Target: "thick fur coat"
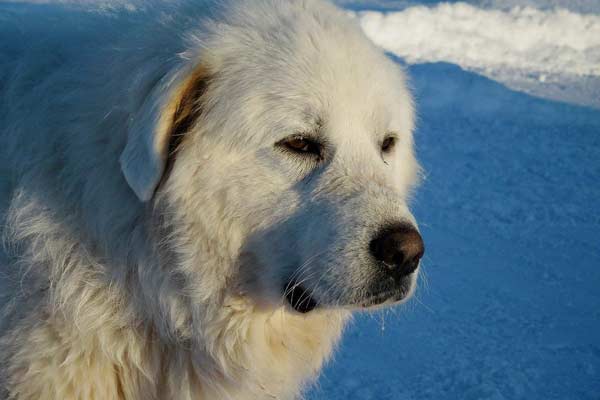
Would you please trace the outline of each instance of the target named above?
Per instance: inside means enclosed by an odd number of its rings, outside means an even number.
[[[0,213],[2,244],[0,255],[0,398],[20,400],[47,399],[233,399],[290,399],[298,397],[331,353],[352,310],[409,298],[417,274],[407,277],[391,299],[373,298],[369,285],[376,280],[365,244],[376,229],[392,220],[414,223],[406,203],[419,169],[412,152],[413,109],[401,70],[376,49],[341,10],[317,0],[261,0],[216,6],[198,1],[74,4],[0,4]],[[313,310],[289,303],[290,283],[308,288],[302,295],[315,306]],[[318,151],[301,156],[306,139],[286,140],[293,133],[319,139]],[[392,153],[380,145],[391,132],[396,143]]]

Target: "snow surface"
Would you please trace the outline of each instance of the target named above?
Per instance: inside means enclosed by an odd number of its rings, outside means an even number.
[[[548,74],[566,73],[570,74],[600,76],[600,15],[583,15],[565,10],[542,11],[529,7],[516,7],[507,12],[481,9],[465,3],[445,4],[431,8],[423,6],[412,7],[404,11],[386,14],[379,12],[363,12],[360,16],[361,25],[366,33],[375,43],[412,63],[434,61],[449,61],[468,68],[484,70],[488,68],[512,68]]]
[[[343,7],[354,10],[369,10],[388,11],[401,10],[411,6],[420,5],[432,5],[442,3],[451,3],[464,2],[488,9],[497,9],[508,10],[514,7],[523,7],[528,6],[537,8],[543,10],[550,10],[556,8],[562,8],[580,13],[600,13],[600,1],[596,0],[446,0],[448,1],[440,0],[333,0],[334,2]]]
[[[485,75],[515,88],[546,97],[600,107],[600,14],[583,14],[563,8],[545,9],[517,6],[507,10],[484,8],[465,3],[440,3],[434,7],[413,6],[397,12],[363,11],[357,14],[364,31],[373,41],[386,50],[412,63],[446,61]]]

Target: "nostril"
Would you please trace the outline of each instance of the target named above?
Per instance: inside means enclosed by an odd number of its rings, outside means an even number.
[[[401,251],[397,251],[397,253],[394,259],[394,263],[393,264],[394,266],[401,265],[405,262],[405,256],[403,252]]]
[[[370,243],[370,252],[375,259],[380,262],[396,277],[403,277],[411,274],[418,268],[419,262],[424,253],[424,246],[423,241],[419,233],[413,226],[406,224],[402,224],[383,229]]]
[[[403,273],[404,275],[408,275],[414,272],[418,267],[421,257],[421,255],[414,256],[410,261],[403,266]]]
[[[396,265],[402,263],[404,259],[404,255],[399,247],[399,238],[392,232],[391,234],[385,233],[371,241],[370,246],[371,254],[378,260],[391,267]]]
[[[423,253],[421,253],[419,254],[414,257],[413,257],[412,261],[417,264],[419,263],[421,258],[422,258]]]

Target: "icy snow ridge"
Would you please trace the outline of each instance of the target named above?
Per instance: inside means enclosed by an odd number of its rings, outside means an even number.
[[[564,9],[542,10],[530,7],[515,7],[507,11],[480,8],[464,3],[442,3],[435,7],[417,6],[407,8],[403,11],[386,13],[367,11],[356,14],[364,31],[377,44],[386,50],[403,58],[410,63],[435,62],[450,62],[508,84],[512,87],[540,94],[540,85],[546,83],[547,97],[571,100],[573,93],[555,93],[561,89],[552,88],[552,83],[572,82],[571,90],[583,92],[591,86],[599,88],[600,68],[600,15],[578,13]],[[579,94],[582,99],[573,99],[579,103],[600,106],[599,92]]]
[[[378,12],[364,12],[360,14],[361,25],[369,37],[383,48],[405,58],[411,63],[437,61],[447,61],[470,68],[506,67],[517,68],[544,73],[564,73],[600,76],[600,15],[583,15],[562,9],[543,11],[528,7],[516,7],[508,12],[480,9],[465,3],[443,3],[434,8],[420,6],[408,8],[404,11],[385,14]]]

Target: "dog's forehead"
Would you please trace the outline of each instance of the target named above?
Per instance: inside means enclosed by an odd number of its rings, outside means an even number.
[[[319,43],[299,36],[295,49],[285,62],[277,64],[271,69],[271,76],[264,79],[262,85],[269,87],[274,95],[265,98],[265,107],[273,113],[279,113],[282,120],[290,122],[293,118],[312,127],[318,126],[323,134],[342,135],[346,132],[359,131],[368,134],[377,134],[387,130],[396,130],[408,133],[412,130],[412,111],[410,99],[400,68],[388,59],[359,33],[343,39],[333,34],[319,38]],[[342,32],[335,32],[341,36]]]
[[[298,2],[295,13],[290,14],[289,7],[279,14],[276,7],[264,11],[273,14],[268,26],[252,24],[253,15],[247,15],[242,29],[238,23],[218,37],[229,37],[224,43],[214,43],[215,59],[219,60],[217,68],[221,78],[217,81],[222,98],[227,97],[227,102],[221,105],[225,114],[236,113],[245,124],[230,129],[242,130],[262,141],[266,135],[276,137],[321,127],[322,134],[343,135],[352,131],[372,135],[381,135],[385,131],[396,131],[401,134],[410,134],[412,130],[412,104],[400,67],[390,60],[366,38],[356,23],[339,10],[319,2]],[[235,99],[224,94],[238,93]],[[253,130],[243,129],[251,126]],[[266,21],[261,15],[260,21]]]

